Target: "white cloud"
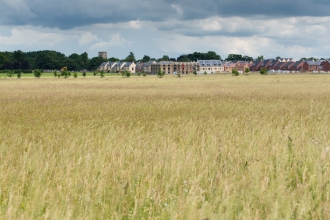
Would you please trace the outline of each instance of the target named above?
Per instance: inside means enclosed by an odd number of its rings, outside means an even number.
[[[95,35],[91,34],[93,33],[87,32],[85,33],[81,36],[79,41],[79,45],[86,45],[92,42],[97,41],[100,39]]]
[[[172,4],[171,3],[171,7],[175,10],[178,15],[182,15],[183,13],[181,9],[178,5]]]
[[[97,43],[93,45],[88,49],[93,50],[104,50],[110,47],[117,46],[123,46],[127,44],[130,45],[132,42],[125,40],[122,36],[121,38],[121,34],[117,32],[116,34],[112,35],[110,41],[106,42],[104,41]]]
[[[66,36],[61,34],[48,32],[48,33],[36,31],[35,30],[20,28],[13,28],[11,31],[11,36],[4,36],[0,35],[0,44],[18,45],[29,46],[44,44],[43,45],[53,46],[62,42],[66,40]]]

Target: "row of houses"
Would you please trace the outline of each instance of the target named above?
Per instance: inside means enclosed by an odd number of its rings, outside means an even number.
[[[274,59],[258,60],[249,62],[247,61],[231,61],[209,60],[199,60],[196,62],[185,62],[163,61],[159,62],[151,61],[145,63],[123,62],[108,62],[102,63],[98,69],[100,71],[112,72],[112,73],[124,71],[128,71],[132,73],[139,72],[145,72],[151,74],[156,74],[161,71],[167,74],[192,74],[196,72],[199,74],[206,73],[210,74],[215,73],[231,73],[234,69],[241,73],[245,72],[247,68],[252,72],[258,72],[264,69],[268,69],[269,72],[286,72],[290,73],[299,72],[330,72],[330,60],[306,61],[296,61],[291,58],[283,58],[279,59]]]

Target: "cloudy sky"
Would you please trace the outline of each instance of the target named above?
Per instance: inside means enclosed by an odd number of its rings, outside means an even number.
[[[87,52],[91,58],[97,55],[98,51],[107,51],[109,57],[125,58],[132,50],[138,59],[146,55],[157,58],[167,55],[174,58],[184,53],[215,51],[224,58],[231,53],[236,53],[256,57],[263,54],[265,58],[273,58],[277,56],[298,58],[307,57],[330,58],[330,0],[303,0],[295,1],[279,0],[273,1],[263,0],[170,0],[37,0],[0,0],[0,51],[15,51],[55,50],[67,54]]]

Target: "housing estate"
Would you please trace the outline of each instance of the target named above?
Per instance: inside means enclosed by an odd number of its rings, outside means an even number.
[[[164,61],[159,62],[151,61],[144,63],[140,62],[136,64],[133,62],[105,62],[100,65],[98,69],[100,71],[104,71],[114,73],[124,71],[128,71],[132,73],[139,72],[145,72],[149,74],[156,74],[160,71],[166,74],[192,74],[196,72],[199,74],[206,73],[210,74],[215,73],[231,73],[234,69],[241,73],[248,69],[252,72],[258,72],[264,69],[267,69],[271,72],[285,73],[308,72],[330,72],[330,60],[317,60],[295,61],[291,58],[285,58],[281,59],[273,59],[257,60],[249,62],[250,61],[232,61],[210,60],[197,60],[197,62],[186,62]]]

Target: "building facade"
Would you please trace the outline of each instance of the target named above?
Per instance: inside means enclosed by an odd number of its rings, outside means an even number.
[[[224,67],[223,63],[219,60],[198,60],[197,63],[198,63],[198,67],[197,72],[198,74],[202,74],[206,72],[206,73],[210,74],[224,72]]]
[[[155,63],[151,64],[151,74],[157,75],[156,74],[160,73],[158,72],[162,72],[166,74],[193,74],[194,72],[198,70],[198,63],[196,62],[181,62],[165,61],[161,61],[163,62]]]

